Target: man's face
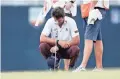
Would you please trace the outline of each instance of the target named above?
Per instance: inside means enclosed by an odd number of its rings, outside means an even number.
[[[64,18],[62,17],[58,19],[54,18],[56,22],[60,25],[64,23]]]

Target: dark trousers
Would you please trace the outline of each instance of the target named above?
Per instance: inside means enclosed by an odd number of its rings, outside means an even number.
[[[71,59],[70,63],[70,67],[73,67],[74,66],[77,59],[79,55],[80,50],[78,46],[71,46],[71,47],[66,49],[62,48],[59,49],[59,51],[57,51],[57,57],[61,59]],[[52,55],[52,52],[51,54],[50,50],[52,46],[46,43],[41,43],[39,47],[40,47],[40,51],[44,57],[46,59]]]

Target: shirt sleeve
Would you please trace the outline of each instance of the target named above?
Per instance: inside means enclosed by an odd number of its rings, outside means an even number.
[[[71,20],[70,24],[71,36],[74,37],[79,35],[79,30],[78,30],[76,22],[72,19]]]
[[[51,32],[51,24],[50,20],[48,20],[45,25],[41,34],[45,34],[43,35],[49,36]]]

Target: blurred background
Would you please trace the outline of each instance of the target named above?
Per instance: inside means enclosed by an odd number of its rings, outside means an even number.
[[[37,19],[37,17],[39,13],[43,6],[43,1],[45,0],[1,0],[1,69],[3,72],[6,71],[17,71],[36,70],[45,70],[47,69],[47,65],[45,60],[41,54],[39,50],[39,37],[43,28],[45,23],[38,27],[34,27],[34,26],[32,22]],[[120,61],[119,63],[120,57],[120,1],[118,0],[110,0],[110,9],[107,14],[102,27],[103,40],[104,44],[103,64],[103,65],[105,68],[109,68],[120,67]],[[76,64],[77,67],[81,62],[83,55],[84,40],[82,39],[84,38],[83,33],[83,25],[81,17],[80,7],[81,1],[79,0],[77,0],[78,5],[77,12],[77,17],[75,17],[75,19],[79,29],[81,37],[80,51],[80,55],[78,60]],[[93,52],[88,63],[88,68],[94,68],[95,66],[94,54]],[[48,13],[48,14],[45,21],[49,18],[50,18],[50,13]],[[63,62],[61,62],[61,69],[63,69]]]

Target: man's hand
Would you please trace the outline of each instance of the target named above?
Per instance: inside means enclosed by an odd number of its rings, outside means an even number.
[[[70,47],[69,42],[67,41],[61,41],[61,39],[58,43],[62,48],[66,48]]]
[[[58,53],[56,52],[60,49],[56,46],[55,46],[51,48],[50,51],[52,53]]]

